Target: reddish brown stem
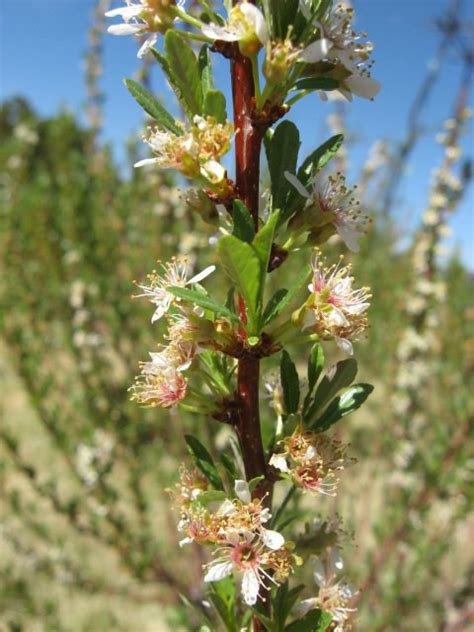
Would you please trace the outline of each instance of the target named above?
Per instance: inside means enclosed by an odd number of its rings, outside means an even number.
[[[238,194],[247,207],[253,218],[256,230],[258,230],[259,176],[260,153],[263,133],[252,125],[252,113],[255,101],[252,68],[250,60],[242,55],[236,45],[231,61],[232,84],[234,113],[236,164],[236,184]],[[267,469],[261,434],[259,410],[259,359],[248,354],[241,358],[238,363],[237,384],[239,407],[239,415],[237,428],[247,479],[264,476],[264,481],[254,490],[254,496],[262,498],[266,496],[266,503],[270,502],[271,481],[267,480]],[[240,298],[240,311],[244,323],[246,319],[244,301]]]
[[[263,132],[252,124],[252,113],[255,102],[253,77],[250,59],[240,54],[237,45],[231,63],[234,110],[235,142],[236,172],[236,183],[238,195],[247,207],[253,217],[256,231],[258,229],[259,181],[260,152]]]

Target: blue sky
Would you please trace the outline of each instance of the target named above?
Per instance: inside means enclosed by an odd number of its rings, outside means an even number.
[[[17,94],[26,95],[41,115],[53,115],[62,105],[81,115],[85,96],[83,78],[82,56],[87,45],[87,31],[94,0],[0,0],[0,91],[2,98]],[[398,139],[405,128],[406,115],[417,87],[425,74],[427,65],[437,46],[438,36],[433,26],[433,18],[443,12],[448,0],[354,0],[357,16],[356,28],[367,31],[375,47],[374,55],[376,63],[373,73],[383,84],[382,92],[373,103],[357,99],[349,108],[349,126],[358,134],[351,161],[355,167],[364,159],[373,141],[378,138]],[[433,139],[442,121],[449,115],[460,76],[460,65],[455,54],[450,54],[444,61],[440,79],[427,107],[425,116],[426,134],[409,161],[400,195],[402,202],[395,210],[403,226],[415,227],[426,202],[430,172],[440,161],[440,149]],[[123,156],[123,139],[139,130],[141,113],[121,83],[122,78],[133,76],[138,64],[133,38],[120,38],[106,35],[103,86],[106,95],[104,139],[112,142],[119,157]],[[303,151],[310,150],[328,136],[324,124],[329,108],[315,96],[305,99],[292,110],[291,117],[302,129]],[[460,245],[464,261],[474,270],[474,195],[472,185],[467,196],[451,222],[453,237],[447,242],[449,246]],[[154,90],[169,100],[170,94],[158,74],[154,78]],[[473,135],[471,130],[463,142],[466,153],[474,155]],[[464,0],[466,16],[474,20],[474,2]],[[219,64],[218,74],[224,76],[225,67],[223,59]]]

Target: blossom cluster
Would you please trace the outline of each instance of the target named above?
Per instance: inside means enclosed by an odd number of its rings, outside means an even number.
[[[311,597],[304,600],[298,605],[298,615],[303,616],[313,608],[320,608],[331,613],[332,617],[331,631],[336,632],[347,632],[351,629],[350,622],[351,614],[356,611],[350,604],[355,594],[352,588],[340,577],[344,566],[343,561],[336,548],[325,549],[324,555],[313,559],[313,574],[314,580],[319,589],[317,597]]]
[[[183,131],[182,136],[158,129],[150,129],[148,135],[143,138],[157,156],[136,162],[135,168],[150,164],[156,164],[163,168],[173,168],[190,178],[196,178],[201,176],[213,184],[221,183],[225,177],[225,170],[219,162],[219,158],[229,151],[233,128],[228,121],[224,124],[218,123],[214,117],[203,117],[195,115],[192,126],[186,131],[182,124]]]
[[[321,494],[335,497],[339,478],[339,474],[349,462],[346,456],[346,447],[340,442],[325,435],[307,431],[298,428],[292,435],[282,440],[279,445],[280,450],[273,454],[268,463],[288,478],[298,487],[313,494]]]
[[[267,527],[272,515],[260,499],[252,499],[251,493],[248,483],[242,480],[235,480],[235,498],[209,503],[206,497],[207,481],[198,470],[182,468],[180,481],[172,493],[179,508],[181,517],[178,528],[185,536],[180,542],[181,546],[194,542],[211,545],[213,549],[214,559],[206,565],[204,581],[209,582],[218,581],[232,574],[240,577],[243,599],[249,605],[254,605],[260,595],[272,585],[285,581],[292,572],[299,559],[292,552],[293,546],[278,532]]]
[[[184,1],[168,0],[126,0],[126,6],[109,11],[107,17],[121,17],[124,23],[111,25],[108,32],[117,35],[149,35],[137,55],[142,56],[157,43],[158,33],[165,33],[177,20],[199,32],[199,37],[211,43],[237,43],[242,54],[249,57],[256,57],[261,49],[265,48],[263,72],[269,83],[264,94],[271,101],[280,91],[281,86],[291,87],[291,82],[299,77],[327,76],[338,81],[338,92],[350,101],[353,95],[372,99],[380,89],[379,83],[371,77],[372,59],[371,61],[372,44],[366,40],[366,34],[355,32],[352,25],[354,14],[353,9],[342,4],[328,4],[322,15],[320,9],[314,10],[311,2],[300,0],[299,11],[311,28],[306,29],[303,39],[293,40],[291,29],[284,40],[272,38],[266,15],[250,1],[242,0],[231,7],[226,18],[208,10],[209,21],[202,21],[184,9]]]
[[[331,233],[326,232],[330,225],[351,251],[358,252],[359,248],[358,242],[361,236],[365,233],[369,219],[359,211],[360,204],[354,195],[355,187],[351,189],[346,184],[345,178],[341,173],[331,174],[325,180],[320,172],[316,172],[309,182],[311,192],[306,188],[294,174],[286,172],[285,176],[298,192],[307,202],[305,210],[298,215],[296,228],[300,227],[310,232],[310,239],[325,241]]]
[[[159,351],[150,353],[150,361],[141,363],[141,373],[131,388],[133,400],[148,406],[170,407],[182,400],[187,394],[187,379],[183,374],[192,364],[199,343],[205,344],[207,322],[201,318],[200,312],[182,303],[169,290],[173,287],[181,288],[198,283],[214,271],[214,266],[210,266],[195,276],[189,278],[190,273],[188,260],[184,256],[162,265],[161,275],[154,271],[148,278],[148,284],[138,286],[143,292],[136,296],[148,298],[156,307],[151,320],[152,324],[166,315],[168,319],[167,345],[162,345]],[[176,308],[173,313],[169,313],[172,307]]]
[[[338,263],[325,268],[325,263],[321,258],[321,252],[317,249],[312,258],[313,279],[308,288],[311,293],[302,309],[298,310],[293,316],[296,321],[303,320],[303,326],[316,334],[323,340],[333,339],[346,354],[353,355],[353,341],[369,326],[366,312],[369,306],[370,292],[368,287],[353,289],[353,278],[351,274],[351,266],[341,266],[342,257]]]

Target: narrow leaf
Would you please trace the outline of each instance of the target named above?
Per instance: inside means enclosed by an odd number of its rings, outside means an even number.
[[[327,77],[318,77],[316,78],[309,78],[301,79],[296,82],[294,89],[299,90],[318,90],[331,91],[337,89],[339,86],[339,82],[335,79]]]
[[[281,311],[280,306],[281,303],[285,298],[288,293],[288,289],[282,288],[277,290],[268,302],[265,308],[263,316],[263,326],[271,322]]]
[[[280,40],[285,40],[288,34],[288,28],[293,26],[298,8],[298,0],[288,0],[284,1],[280,0],[270,0],[270,13],[272,17],[273,27],[272,31],[275,37]]]
[[[160,103],[157,99],[156,99],[142,86],[137,82],[131,79],[125,79],[124,82],[130,93],[141,107],[157,122],[158,126],[167,130],[179,136],[183,133],[179,126],[176,124],[175,120]]]
[[[227,235],[218,240],[216,250],[224,269],[243,297],[246,305],[249,332],[252,336],[258,333],[261,308],[261,288],[262,270],[261,262],[253,246],[246,243],[231,235]]]
[[[285,411],[288,414],[297,413],[300,395],[299,382],[299,377],[295,365],[287,352],[283,350],[281,358],[280,367],[281,383],[282,383]]]
[[[297,176],[300,181],[304,184],[306,184],[312,173],[322,169],[334,156],[342,144],[344,139],[343,135],[339,134],[332,137],[320,146],[307,157],[299,169]]]
[[[169,292],[175,296],[212,312],[217,316],[225,317],[234,322],[240,322],[235,313],[234,313],[225,306],[219,303],[207,295],[200,291],[179,287],[170,287]]]
[[[318,343],[312,347],[308,360],[307,374],[308,382],[308,391],[304,403],[304,412],[310,404],[313,390],[319,378],[324,366],[324,352],[322,346]]]
[[[279,216],[279,212],[275,211],[268,219],[264,226],[257,233],[253,241],[253,245],[261,263],[263,275],[262,283],[263,285],[264,278],[268,270],[268,268],[275,231]]]
[[[285,628],[285,632],[325,632],[331,623],[332,618],[330,614],[317,609],[309,611],[302,619],[294,622]]]
[[[308,390],[312,392],[321,373],[324,365],[324,354],[322,346],[318,343],[312,347],[308,360],[307,376],[308,378]]]
[[[330,379],[327,374],[324,376],[315,392],[313,403],[305,415],[305,420],[309,425],[316,419],[319,413],[325,409],[327,405],[340,390],[349,386],[354,380],[357,374],[358,367],[357,362],[354,358],[349,358],[337,363],[334,375]]]
[[[224,95],[221,91],[214,89],[208,89],[204,98],[203,113],[207,116],[212,116],[216,119],[218,123],[225,123],[227,118],[226,105],[226,100]]]
[[[270,314],[270,302],[276,297],[276,293],[272,298],[268,304],[265,312],[267,314],[267,320],[264,319],[264,324],[267,324],[281,314],[283,310],[287,308],[296,299],[298,295],[306,285],[311,271],[309,266],[305,266],[296,277],[290,290],[286,290],[284,297],[282,293],[281,301],[272,308],[272,312]]]
[[[224,487],[216,467],[210,454],[200,441],[195,437],[191,435],[185,435],[185,440],[187,444],[190,455],[194,458],[196,465],[208,479],[215,488],[223,491]]]
[[[167,32],[164,38],[164,46],[166,53],[166,57],[168,64],[168,78],[183,106],[189,119],[192,120],[193,116],[202,114],[203,102],[202,91],[200,77],[200,71],[197,59],[189,43],[175,31],[170,29]]]
[[[282,632],[284,629],[284,625],[300,594],[304,590],[305,586],[301,584],[295,587],[290,590],[288,586],[288,581],[287,581],[279,587],[273,603],[273,617],[275,620],[276,626],[276,632]]]
[[[317,419],[312,426],[312,429],[319,432],[325,431],[343,417],[357,410],[366,400],[372,392],[374,388],[371,384],[361,383],[352,386],[331,402],[322,416]]]
[[[205,98],[209,90],[213,87],[212,66],[211,61],[211,57],[208,45],[203,45],[199,53],[198,60],[199,70],[200,74],[203,97]]]
[[[232,213],[233,223],[233,234],[240,240],[250,244],[253,241],[255,234],[254,222],[252,217],[246,206],[239,200],[235,199],[233,203],[233,209]]]
[[[270,172],[273,208],[282,210],[281,222],[285,220],[284,212],[287,195],[292,187],[284,175],[285,171],[292,173],[296,173],[296,168],[300,141],[298,128],[291,121],[284,121],[276,128],[271,141],[270,152],[268,156],[268,164]]]

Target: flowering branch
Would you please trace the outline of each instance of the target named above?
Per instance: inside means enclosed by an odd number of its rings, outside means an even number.
[[[178,121],[142,86],[128,79],[126,84],[133,97],[155,121],[145,139],[155,156],[137,162],[137,168],[153,164],[177,170],[197,187],[186,195],[188,204],[220,229],[215,251],[218,263],[193,276],[189,261],[177,257],[151,274],[140,290],[155,306],[152,322],[163,319],[167,326],[164,343],[151,353],[132,389],[132,399],[144,405],[179,409],[232,424],[238,437],[239,451],[216,462],[216,455],[191,434],[185,437],[194,465],[182,467],[180,481],[171,493],[180,512],[181,546],[191,542],[207,545],[214,552],[205,567],[204,581],[210,584],[209,597],[227,630],[310,631],[343,630],[350,611],[351,590],[338,577],[343,562],[335,548],[341,528],[334,522],[322,524],[309,551],[299,553],[298,535],[287,528],[290,502],[298,490],[321,497],[335,495],[341,471],[352,462],[345,446],[325,433],[343,417],[359,408],[373,390],[369,384],[354,384],[358,363],[351,357],[324,371],[323,341],[334,341],[346,355],[354,355],[354,343],[367,328],[368,288],[355,288],[350,265],[326,265],[319,247],[336,234],[355,252],[368,224],[342,174],[323,175],[322,170],[336,154],[344,139],[337,133],[298,164],[299,130],[288,120],[271,129],[299,99],[317,91],[324,100],[328,91],[337,91],[350,101],[354,95],[372,100],[380,86],[370,75],[372,45],[352,30],[353,11],[327,0],[307,0],[299,2],[243,1],[226,2],[224,15],[200,1],[202,13],[197,16],[172,0],[127,0],[127,6],[109,12],[109,17],[122,17],[124,22],[108,29],[118,35],[132,34],[147,38],[138,55],[153,54],[180,102],[187,121]],[[262,431],[260,416],[260,367],[262,360],[281,352],[280,378],[270,391],[278,415],[269,440]],[[310,266],[305,262],[290,289],[281,287],[267,300],[268,274],[298,252],[313,249]],[[231,60],[233,124],[227,118],[225,95],[213,85],[210,52],[220,53]],[[289,578],[313,554],[318,554],[316,580],[320,592],[296,605],[301,588],[289,588]],[[226,304],[218,301],[200,284],[206,277],[222,269],[230,285]],[[312,347],[304,386],[294,363],[285,347],[290,343]],[[272,185],[262,213],[260,207],[260,156],[263,139]],[[291,484],[272,522],[273,486],[281,481]],[[231,180],[220,161],[234,140],[235,146],[235,180]],[[245,608],[236,599],[233,577],[239,580]],[[188,41],[205,42],[197,54]],[[154,46],[163,33],[163,52]],[[301,293],[309,292],[301,304]]]

